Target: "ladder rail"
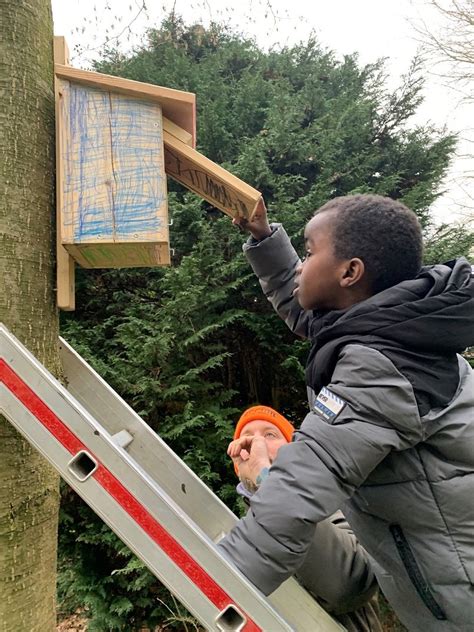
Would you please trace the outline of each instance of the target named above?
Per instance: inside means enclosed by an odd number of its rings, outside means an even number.
[[[268,624],[277,631],[291,629],[245,578],[224,559],[206,537],[160,489],[156,482],[152,494],[149,479],[131,459],[124,459],[120,448],[79,403],[24,349],[11,351],[15,367],[12,379],[19,385],[14,398],[2,395],[2,405],[5,415],[22,434],[33,443],[75,490],[138,555],[151,570],[208,629],[219,629],[213,624],[223,609],[222,604],[232,605],[238,603],[229,593],[238,591],[240,596],[237,608],[245,614],[246,623],[242,630],[264,630]],[[74,453],[87,452],[99,465],[99,470],[83,481],[74,480],[68,467]],[[98,483],[98,474],[104,475],[104,471],[113,475],[109,487],[125,479],[131,494],[121,502],[104,492],[104,485]],[[144,523],[149,529],[148,535],[159,532],[154,544],[144,556]],[[138,500],[139,507],[134,506],[135,514],[147,513],[139,525],[128,507],[134,499]],[[35,391],[26,384],[26,375],[33,381]],[[49,426],[34,422],[43,417]],[[61,419],[67,419],[67,427],[61,427]],[[191,550],[194,555],[188,556],[185,549]],[[170,550],[175,553],[171,564]],[[167,556],[161,555],[167,546]],[[51,439],[51,428],[56,433]],[[212,578],[219,577],[219,583]]]
[[[18,404],[11,392],[0,385],[0,398],[3,402],[2,413],[14,426],[50,463],[67,483],[86,501],[93,510],[150,569],[168,589],[176,595],[186,608],[204,624],[216,616],[215,610],[201,596],[201,591],[171,563],[168,556],[158,548],[148,535],[143,532],[118,503],[112,501],[106,491],[91,478],[81,483],[69,473],[67,465],[71,459],[71,453],[57,446],[49,449],[44,448],[47,438],[39,425],[32,423],[32,417],[25,407],[23,414],[19,411]],[[140,545],[135,544],[140,540]]]
[[[187,515],[205,531],[213,541],[217,541],[221,535],[231,529],[237,520],[235,515],[201,480],[181,459],[177,462],[175,453],[171,449],[143,420],[123,399],[119,398],[113,390],[77,353],[64,339],[60,338],[60,355],[68,390],[100,423],[112,436],[124,428],[133,436],[133,441],[126,449],[128,455],[137,460],[145,471],[156,480],[160,480],[160,486],[179,504],[185,502]]]

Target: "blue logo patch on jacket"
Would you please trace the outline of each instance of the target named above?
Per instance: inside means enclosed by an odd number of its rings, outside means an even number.
[[[333,421],[342,410],[347,402],[325,387],[323,387],[317,396],[314,403],[314,410],[319,414],[327,421]]]

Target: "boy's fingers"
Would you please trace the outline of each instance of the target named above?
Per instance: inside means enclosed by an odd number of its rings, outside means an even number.
[[[246,218],[240,217],[236,217],[232,219],[232,224],[242,231],[248,230],[248,221]]]
[[[257,205],[255,210],[254,217],[260,217],[265,214],[266,214],[267,211],[265,203],[263,197],[261,197]]]

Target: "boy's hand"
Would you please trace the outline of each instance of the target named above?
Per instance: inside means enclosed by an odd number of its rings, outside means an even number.
[[[269,468],[271,464],[265,439],[260,436],[255,436],[247,435],[235,440],[230,443],[227,452],[237,467],[241,478],[250,479],[255,485],[257,477],[263,468]]]
[[[267,210],[262,196],[258,203],[251,221],[244,218],[234,218],[232,221],[233,224],[249,232],[255,239],[259,240],[272,234],[271,228],[269,222],[268,223]]]

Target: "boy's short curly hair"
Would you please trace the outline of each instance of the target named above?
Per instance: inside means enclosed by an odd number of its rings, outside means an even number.
[[[377,293],[402,281],[416,277],[421,268],[423,248],[421,227],[416,214],[399,201],[377,195],[362,194],[334,198],[317,210],[315,214],[330,211],[336,212],[332,232],[335,256],[340,259],[360,258],[364,262],[373,292]]]

